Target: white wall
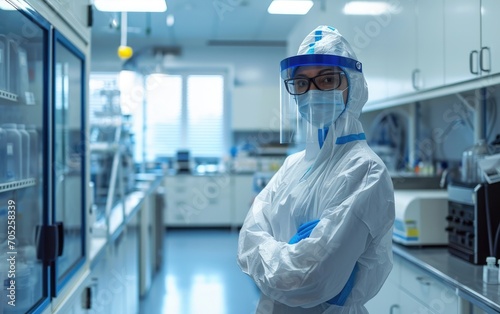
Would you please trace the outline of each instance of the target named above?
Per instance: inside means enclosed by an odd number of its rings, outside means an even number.
[[[279,112],[279,62],[286,57],[286,47],[226,47],[195,46],[183,48],[181,55],[163,62],[165,66],[174,68],[181,67],[216,68],[228,70],[232,80],[229,85],[228,103],[233,128],[238,129],[249,129],[256,130],[269,129],[271,125],[276,128],[272,122],[275,117],[268,113]],[[107,72],[117,72],[121,70],[123,62],[116,56],[116,47],[107,48],[104,44],[93,43],[91,66],[92,71]],[[143,53],[143,57],[137,58],[140,66],[153,69],[155,64],[159,64],[152,55]],[[244,94],[247,90],[262,91],[254,93],[254,98],[245,96],[244,101],[238,101],[238,94]],[[270,108],[265,115],[258,108]],[[136,51],[136,56],[141,55],[141,51]],[[250,111],[253,115],[247,115]],[[238,117],[234,115],[243,115]]]
[[[254,85],[275,86],[279,89],[279,62],[286,57],[286,47],[232,47],[210,46],[193,46],[182,49],[181,55],[172,59],[165,64],[168,66],[215,66],[228,67],[233,69],[235,81],[236,85]],[[91,66],[92,71],[107,72],[120,71],[123,63],[116,55],[116,46],[107,46],[97,43],[93,43]],[[150,56],[146,58],[141,58],[141,64],[151,64],[155,62],[154,57]],[[138,51],[134,53],[138,55],[142,52]]]

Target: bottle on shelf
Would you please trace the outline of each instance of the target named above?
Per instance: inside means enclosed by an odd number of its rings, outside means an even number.
[[[7,83],[7,75],[8,71],[7,70],[8,66],[7,49],[7,39],[5,35],[1,34],[0,35],[0,90],[5,91],[7,91],[8,88]]]
[[[20,179],[28,179],[29,177],[30,161],[30,136],[28,132],[26,131],[25,126],[24,124],[17,124],[17,129],[21,136],[21,142],[22,154],[20,160],[21,160],[22,178]]]
[[[496,263],[496,258],[491,256],[486,258],[486,262],[487,264],[483,266],[483,282],[487,284],[497,284],[499,283],[498,279],[499,281],[498,275],[499,277],[499,270],[497,266],[496,268],[495,261]]]
[[[21,158],[22,154],[21,140],[21,136],[17,129],[16,124],[12,123],[4,124],[1,126],[5,133],[4,139],[5,157],[5,169],[3,175],[3,182],[7,182],[19,180],[22,178]]]
[[[29,136],[30,142],[30,151],[29,156],[30,154],[29,171],[29,177],[31,178],[35,178],[38,174],[39,157],[38,150],[38,133],[35,125],[28,125],[27,124],[26,129],[30,137]]]
[[[1,127],[0,129],[0,160],[5,161],[6,159],[6,151],[5,136],[5,132]],[[0,162],[0,184],[5,182],[4,176],[5,170],[5,162]]]

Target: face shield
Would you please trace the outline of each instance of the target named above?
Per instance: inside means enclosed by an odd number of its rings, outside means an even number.
[[[362,69],[361,63],[351,58],[326,54],[305,54],[287,58],[281,61],[280,108],[281,119],[280,132],[280,143],[304,143],[318,140],[323,141],[329,128],[345,110],[349,91],[349,72],[354,71],[361,73]]]

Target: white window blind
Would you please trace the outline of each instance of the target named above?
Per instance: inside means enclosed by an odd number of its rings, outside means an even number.
[[[179,147],[182,146],[182,139],[181,135],[182,129],[182,76],[176,75],[153,74],[147,77],[146,84],[146,104],[145,139],[146,143],[145,148],[145,157],[147,161],[154,161],[157,157],[166,156],[173,156]]]
[[[145,155],[146,161],[154,161],[160,157],[175,157],[178,150],[183,149],[190,150],[192,157],[222,157],[225,151],[224,130],[225,121],[224,110],[224,75],[175,75],[155,74],[147,77],[146,84],[146,106]]]
[[[191,150],[194,156],[203,156],[208,157],[217,156],[221,156],[224,149],[223,134],[224,130],[223,117],[224,82],[223,77],[219,75],[189,75],[187,81],[187,113],[188,117],[187,122],[187,138],[188,146]]]

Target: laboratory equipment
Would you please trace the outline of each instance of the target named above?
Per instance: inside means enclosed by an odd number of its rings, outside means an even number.
[[[178,150],[176,154],[176,164],[177,172],[180,173],[187,173],[191,172],[191,163],[190,152],[187,150]]]
[[[90,90],[91,99],[90,122],[90,166],[91,180],[94,184],[93,195],[95,206],[93,212],[93,218],[96,223],[91,230],[94,236],[107,235],[106,230],[102,233],[103,228],[97,226],[109,225],[109,219],[112,209],[124,199],[125,195],[134,189],[135,181],[135,170],[132,156],[134,149],[132,135],[130,131],[130,121],[123,115],[120,104],[120,91],[116,83],[116,78],[104,78],[91,76],[92,86],[100,86]]]
[[[479,161],[479,167],[481,170],[486,181],[490,184],[492,184],[500,181],[500,154],[496,154],[494,155],[488,156]]]
[[[373,150],[382,160],[390,172],[399,171],[405,167],[405,158],[407,154],[408,146],[407,148],[408,120],[408,115],[404,112],[400,110],[387,110],[383,111],[375,117],[371,125],[369,143],[370,146]]]
[[[467,183],[480,183],[485,181],[483,174],[479,166],[478,162],[490,154],[490,150],[485,140],[479,140],[476,144],[470,147],[463,152],[462,157],[462,165],[461,178],[462,182]]]
[[[446,245],[448,242],[447,234],[445,230],[446,225],[447,205],[448,193],[444,190],[396,190],[394,193],[395,207],[395,219],[393,231],[393,240],[398,243],[409,246],[440,245]]]
[[[496,229],[500,222],[500,212],[496,209],[500,203],[500,183],[492,184],[483,183],[481,184],[469,184],[458,182],[453,182],[448,185],[448,214],[446,217],[448,224],[447,229],[449,242],[448,247],[449,252],[453,255],[475,264],[480,264],[485,263],[486,257],[490,256],[499,257],[500,255],[497,247],[498,241],[494,236],[498,234]]]

